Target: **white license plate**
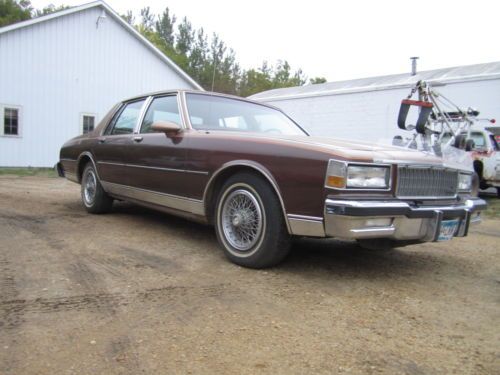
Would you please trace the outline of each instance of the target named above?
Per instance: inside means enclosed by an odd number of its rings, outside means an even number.
[[[445,220],[441,222],[440,232],[438,237],[438,241],[445,241],[449,240],[453,238],[457,230],[459,222],[458,220]]]

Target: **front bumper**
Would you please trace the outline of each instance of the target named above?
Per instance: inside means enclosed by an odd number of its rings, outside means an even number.
[[[415,240],[425,242],[438,240],[443,220],[459,220],[458,228],[454,236],[461,237],[468,235],[469,225],[481,222],[480,211],[485,210],[487,206],[484,200],[476,198],[471,198],[459,204],[453,205],[431,206],[416,206],[406,202],[398,201],[369,201],[337,200],[327,199],[325,203],[324,224],[326,236],[351,239],[386,238],[396,240]]]

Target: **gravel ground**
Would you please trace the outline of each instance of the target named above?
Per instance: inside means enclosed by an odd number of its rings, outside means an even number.
[[[0,374],[259,374],[500,374],[500,219],[489,218],[473,229],[469,237],[445,243],[431,243],[383,253],[362,250],[353,243],[328,240],[301,240],[295,244],[290,258],[280,267],[263,271],[243,269],[226,261],[210,228],[124,203],[117,204],[112,214],[96,216],[87,214],[79,202],[79,186],[59,178],[0,176]]]

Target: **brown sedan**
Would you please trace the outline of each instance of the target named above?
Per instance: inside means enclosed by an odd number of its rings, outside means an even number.
[[[467,235],[469,224],[481,221],[479,214],[486,206],[484,201],[470,196],[473,189],[472,169],[466,167],[449,167],[441,159],[417,151],[393,147],[379,147],[368,144],[312,137],[278,109],[244,99],[206,92],[169,91],[136,97],[122,102],[112,109],[93,132],[71,139],[62,147],[58,167],[60,175],[80,184],[83,204],[90,213],[102,213],[110,210],[114,199],[129,201],[215,226],[218,240],[229,259],[240,265],[257,268],[272,266],[283,260],[288,253],[292,236],[330,237],[357,239],[363,246],[383,248],[427,241],[446,240]]]

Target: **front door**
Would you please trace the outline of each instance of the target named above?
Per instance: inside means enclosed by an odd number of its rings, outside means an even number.
[[[186,132],[182,131],[175,135],[169,136],[163,133],[154,132],[151,127],[155,121],[168,121],[176,123],[184,128],[179,111],[178,98],[176,94],[154,97],[146,112],[138,134],[134,135],[132,143],[126,156],[129,179],[129,186],[140,189],[146,201],[153,197],[158,197],[158,193],[171,195],[181,197],[185,196],[186,173],[185,169],[186,147]],[[159,199],[158,203],[168,206],[170,201],[166,199]]]

